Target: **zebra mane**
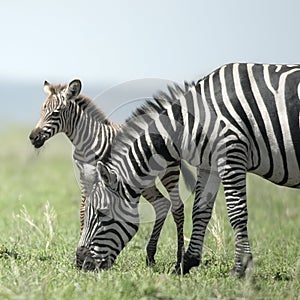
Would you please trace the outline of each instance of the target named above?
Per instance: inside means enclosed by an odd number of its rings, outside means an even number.
[[[189,83],[184,81],[184,88],[175,83],[174,86],[167,85],[168,92],[161,91],[154,95],[152,99],[145,102],[142,106],[137,108],[125,121],[125,122],[121,128],[118,132],[113,142],[110,146],[108,150],[102,160],[105,163],[110,163],[111,161],[112,148],[117,150],[113,150],[114,152],[118,152],[131,140],[137,136],[136,128],[143,130],[149,125],[149,121],[153,120],[160,115],[166,114],[169,107],[175,104],[180,105],[179,98],[183,96],[190,91],[191,88],[195,86],[194,82]]]
[[[85,96],[80,94],[74,101],[80,108],[82,110],[90,116],[93,120],[100,121],[104,124],[111,124],[104,112],[89,98]]]
[[[194,82],[189,83],[184,81],[184,89],[178,84],[174,84],[173,86],[169,85],[167,86],[168,92],[159,91],[158,93],[153,96],[153,100],[147,100],[145,104],[135,110],[125,121],[124,126],[129,131],[134,119],[136,122],[143,115],[153,115],[153,114],[157,115],[164,112],[169,106],[175,103],[179,103],[179,98],[189,92],[190,88],[194,86]]]

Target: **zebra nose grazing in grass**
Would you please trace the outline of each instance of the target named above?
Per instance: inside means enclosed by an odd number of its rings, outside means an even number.
[[[85,247],[81,247],[77,249],[76,254],[76,262],[77,268],[87,271],[92,271],[96,269],[96,263],[94,259],[91,254],[89,249]]]
[[[92,254],[90,250],[87,247],[83,246],[77,249],[76,254],[76,264],[77,268],[82,270],[85,271],[98,271],[108,269],[113,265],[113,260],[109,259],[100,259],[95,259]]]

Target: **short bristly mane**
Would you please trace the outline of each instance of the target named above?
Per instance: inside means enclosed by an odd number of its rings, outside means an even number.
[[[107,124],[107,125],[111,124],[111,120],[110,122],[107,117],[101,109],[99,109],[93,101],[87,97],[80,94],[75,100],[74,98],[74,102],[84,111],[93,119],[99,122],[100,120],[103,124]]]
[[[157,117],[160,115],[166,115],[169,107],[175,104],[180,105],[179,98],[185,94],[185,93],[189,92],[191,88],[195,86],[195,82],[188,83],[184,81],[184,90],[178,84],[174,84],[174,86],[168,86],[168,93],[161,91],[154,95],[152,100],[147,100],[145,104],[135,110],[125,121],[122,127],[117,134],[114,141],[110,146],[110,149],[121,149],[128,140],[132,140],[136,134],[136,129],[138,128],[142,129],[149,125],[149,121],[153,121]],[[111,162],[111,151],[107,151],[102,161],[105,163]]]
[[[128,126],[132,121],[132,120],[141,116],[141,115],[155,113],[159,114],[166,110],[169,105],[172,104],[179,103],[179,97],[182,96],[189,91],[191,87],[195,86],[194,82],[189,83],[184,81],[184,90],[177,84],[173,86],[167,85],[168,93],[161,91],[154,95],[152,100],[147,100],[145,104],[138,108],[133,112],[131,116],[126,119],[124,126]]]

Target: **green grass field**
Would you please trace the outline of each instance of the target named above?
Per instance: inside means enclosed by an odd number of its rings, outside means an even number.
[[[227,218],[223,195],[220,191],[216,204],[216,210],[206,238],[202,267],[192,269],[191,274],[183,277],[170,275],[176,259],[176,232],[172,217],[168,217],[160,240],[155,267],[149,269],[145,264],[145,248],[151,229],[151,223],[143,223],[138,233],[121,254],[112,269],[98,273],[77,271],[74,262],[75,252],[79,237],[79,215],[80,193],[75,177],[71,156],[71,146],[63,135],[48,142],[42,150],[38,152],[33,149],[28,140],[29,130],[12,129],[0,132],[1,143],[0,152],[1,163],[0,174],[0,199],[1,203],[0,220],[0,299],[176,299],[300,299],[300,191],[278,187],[254,176],[249,176],[248,184],[249,214],[249,231],[254,258],[254,268],[245,280],[230,278],[229,273],[233,263],[234,245],[233,234]],[[186,214],[185,235],[188,241],[191,230],[191,219],[190,215],[192,199],[186,204]]]

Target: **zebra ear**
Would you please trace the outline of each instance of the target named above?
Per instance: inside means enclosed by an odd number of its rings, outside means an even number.
[[[78,79],[76,79],[72,81],[68,84],[66,91],[66,98],[67,100],[70,99],[77,97],[80,94],[82,85],[80,80]]]
[[[110,188],[115,191],[117,190],[118,182],[118,176],[116,172],[115,171],[108,168],[107,165],[104,164],[100,161],[98,161],[97,164],[97,169],[100,176],[103,180],[106,186]]]
[[[47,81],[44,81],[44,92],[49,95],[51,94],[51,89],[50,88],[51,84]]]

